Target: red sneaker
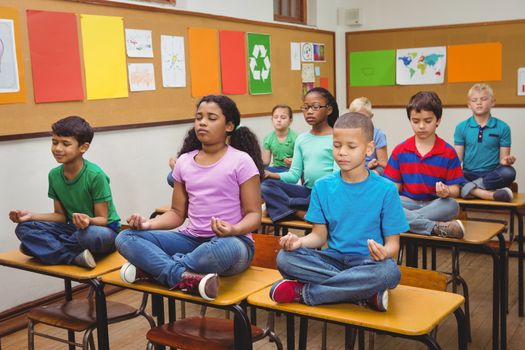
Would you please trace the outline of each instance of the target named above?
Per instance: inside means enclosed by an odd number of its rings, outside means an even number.
[[[134,265],[127,261],[120,269],[120,277],[122,281],[129,283],[133,283],[141,281],[154,281],[153,277],[145,272],[139,269]]]
[[[200,296],[204,299],[210,301],[214,300],[217,297],[219,289],[219,280],[218,275],[214,273],[206,274],[200,274],[188,271],[185,271],[182,275],[180,282],[173,287],[172,289],[176,288],[181,290],[181,291]]]
[[[294,280],[282,280],[275,282],[271,288],[269,293],[272,300],[278,303],[303,302],[302,294],[304,283],[299,282]]]
[[[384,312],[387,311],[388,307],[388,290],[384,290],[386,291],[381,291],[376,293],[370,298],[367,301],[368,306],[373,309]]]

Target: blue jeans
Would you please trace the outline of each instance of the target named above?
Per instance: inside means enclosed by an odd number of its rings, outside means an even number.
[[[405,196],[400,196],[406,217],[410,227],[411,232],[420,234],[431,235],[433,229],[436,224],[436,221],[450,221],[457,217],[459,210],[459,206],[456,200],[452,198],[439,198],[429,201],[417,201]]]
[[[511,166],[505,166],[501,165],[491,171],[485,172],[474,172],[464,171],[464,177],[468,181],[462,184],[461,197],[467,199],[471,199],[475,197],[470,194],[473,189],[478,188],[489,190],[494,190],[510,186],[515,179],[516,175],[515,169]]]
[[[289,171],[289,168],[285,166],[268,166],[264,169],[270,172],[276,173],[280,173]]]
[[[382,291],[396,287],[400,280],[400,271],[395,261],[391,258],[381,261],[375,261],[370,256],[356,255],[344,255],[332,249],[327,249],[322,251],[304,248],[291,251],[281,250],[277,257],[277,266],[284,278],[297,280],[305,284],[303,291],[303,299],[306,305],[314,305],[343,302],[356,302],[368,299],[376,293]]]
[[[43,221],[28,221],[23,223],[18,224],[15,230],[17,236],[28,252],[45,264],[71,264],[74,258],[86,248],[93,254],[106,254],[115,250],[114,242],[117,236],[117,232],[110,228],[101,226],[91,225],[84,229],[78,229],[74,224],[66,223]]]
[[[253,242],[248,237],[216,237],[208,238],[196,237],[179,232],[162,230],[150,231],[124,230],[120,233],[116,241],[117,250],[131,263],[150,275],[157,281],[172,288],[180,281],[182,273],[187,270],[199,273],[216,273],[227,276],[237,274],[247,269],[251,262],[254,252]]]
[[[172,171],[170,171],[167,176],[167,181],[169,185],[173,188],[174,186],[174,181],[175,181],[173,176]]]
[[[278,221],[294,213],[298,210],[307,210],[310,200],[311,189],[300,185],[286,183],[280,180],[268,179],[261,183],[261,190],[262,196],[266,204],[266,207],[268,214],[273,221]]]

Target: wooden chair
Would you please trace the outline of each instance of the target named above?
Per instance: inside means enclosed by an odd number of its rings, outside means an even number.
[[[234,325],[233,320],[205,316],[205,307],[202,307],[200,316],[186,318],[167,324],[152,328],[147,334],[148,344],[148,349],[152,349],[154,345],[168,346],[173,348],[182,349],[192,349],[222,350],[233,349],[234,343]],[[276,269],[276,255],[280,248],[279,243],[279,238],[271,235],[257,234],[253,234],[255,245],[255,254],[252,262],[252,266]],[[283,350],[282,343],[274,331],[274,312],[269,312],[266,328],[262,329],[256,326],[251,327],[253,342],[257,341],[267,336],[274,342],[279,350]]]
[[[32,309],[27,316],[29,320],[28,325],[28,350],[34,350],[34,336],[39,336],[82,348],[95,350],[95,344],[93,338],[93,332],[97,327],[96,305],[91,290],[87,300],[73,300],[50,305],[46,305]],[[107,301],[107,315],[109,324],[131,319],[141,315],[145,317],[149,323],[150,327],[154,327],[155,323],[153,319],[145,310],[147,303],[148,295],[144,294],[141,304],[138,309],[123,303]],[[35,331],[35,324],[40,323],[74,332],[84,332],[82,343],[78,343],[71,339],[66,340],[53,336]]]

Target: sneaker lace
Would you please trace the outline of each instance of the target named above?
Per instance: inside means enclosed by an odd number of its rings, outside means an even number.
[[[437,231],[441,237],[446,237],[448,236],[448,232],[449,226],[447,223],[437,223],[435,226],[437,230]]]
[[[189,277],[182,278],[181,281],[171,288],[171,290],[175,289],[179,289],[182,291],[195,291],[201,279],[197,276],[187,276]]]

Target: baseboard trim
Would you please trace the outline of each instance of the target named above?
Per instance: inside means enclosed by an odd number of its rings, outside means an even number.
[[[16,306],[0,313],[0,338],[18,331],[27,327],[27,319],[26,314],[33,308],[44,305],[58,302],[64,300],[65,296],[65,292],[59,292],[25,303]],[[81,284],[72,288],[74,298],[85,298],[87,295],[89,290],[89,286],[85,284]],[[110,295],[122,290],[122,288],[114,286],[105,286],[104,291],[106,296]]]

